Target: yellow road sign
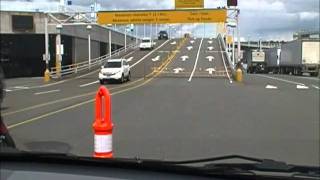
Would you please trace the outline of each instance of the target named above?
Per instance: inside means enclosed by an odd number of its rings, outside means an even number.
[[[175,7],[176,9],[191,8],[204,8],[204,0],[175,0]]]
[[[184,10],[171,10],[137,11],[104,11],[98,12],[98,23],[101,24],[158,24],[162,24],[185,23],[211,23],[224,22],[226,21],[227,13],[226,9],[186,9]]]

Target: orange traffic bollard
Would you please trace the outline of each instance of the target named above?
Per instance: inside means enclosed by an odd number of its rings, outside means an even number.
[[[112,158],[113,156],[112,145],[112,136],[113,124],[111,118],[111,99],[110,94],[107,88],[103,86],[102,85],[96,95],[95,112],[95,119],[93,124],[94,136],[94,157],[101,158]],[[102,100],[104,97],[104,106]],[[105,115],[102,115],[103,110]],[[102,109],[104,107],[104,110]]]

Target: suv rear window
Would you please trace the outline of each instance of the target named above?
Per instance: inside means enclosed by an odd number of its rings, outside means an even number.
[[[149,39],[145,39],[141,41],[143,42],[147,42],[147,43],[151,41]]]
[[[108,68],[120,68],[121,66],[121,62],[107,62],[105,66],[103,67]]]

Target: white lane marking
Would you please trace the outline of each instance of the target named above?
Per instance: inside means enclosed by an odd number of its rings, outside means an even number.
[[[208,68],[205,70],[209,72],[209,74],[211,74],[215,71],[217,71],[213,68]]]
[[[179,73],[179,72],[184,70],[184,69],[179,67],[174,69],[173,69],[175,74]]]
[[[9,92],[13,91],[10,89],[4,89],[4,91]]]
[[[185,55],[183,56],[181,56],[182,61],[184,61],[190,57]]]
[[[129,67],[132,68],[142,61],[147,57],[157,50],[159,49],[170,41],[171,40],[168,40],[166,41],[155,49],[150,52],[135,63],[134,64]]]
[[[187,48],[189,51],[194,48],[191,46],[189,46]]]
[[[296,82],[280,78],[273,77],[265,75],[257,74],[254,75],[258,76],[263,77],[271,79],[280,81],[296,85],[299,85],[306,86],[302,83]]]
[[[210,46],[208,48],[209,52],[210,51],[214,49],[214,47]]]
[[[176,44],[176,41],[174,41],[169,44],[174,45]]]
[[[93,82],[92,82],[80,85],[79,87],[84,87],[98,83],[99,81],[98,80]]]
[[[210,44],[212,44],[212,41],[210,40],[207,42]]]
[[[135,50],[133,50],[133,51],[123,56],[122,58],[127,58],[125,57],[129,56],[135,52]]]
[[[200,42],[200,43],[197,54],[194,66],[191,74],[188,81],[191,82],[193,76],[196,69],[197,64],[199,57],[201,46],[202,46],[203,38],[202,38]]]
[[[23,86],[15,86],[12,88],[19,89],[29,89],[29,87]]]
[[[270,85],[268,85],[264,88],[269,89],[278,89],[278,87],[276,86]]]
[[[152,60],[153,62],[158,61],[160,60],[160,56],[159,55],[154,58],[152,58]]]
[[[34,95],[39,95],[51,93],[58,92],[61,90],[57,89],[55,90],[46,91],[38,92],[34,93]]]
[[[133,57],[129,57],[131,58],[126,59],[128,63],[129,62],[132,61]]]
[[[196,41],[193,40],[191,40],[190,43],[192,44]]]
[[[299,89],[309,89],[309,87],[304,85],[296,85],[296,88]]]
[[[314,88],[319,90],[320,89],[319,86],[313,85],[311,86],[314,87]]]
[[[206,57],[209,61],[210,62],[215,58],[212,56],[208,56]]]
[[[225,52],[221,51],[221,53],[222,58],[225,70],[227,74],[227,76],[229,80],[230,83],[234,83],[233,82],[230,76],[226,66],[224,55],[223,53]],[[219,39],[218,41],[220,49],[221,50],[222,50],[221,44]]]

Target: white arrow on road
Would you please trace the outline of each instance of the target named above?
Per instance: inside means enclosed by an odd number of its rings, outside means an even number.
[[[160,58],[159,54],[158,56],[157,56],[154,58],[152,58],[152,62],[153,60],[154,62],[159,60]]]
[[[208,50],[210,50],[210,51],[214,49],[214,47],[210,46],[209,45]]]
[[[217,71],[213,68],[208,68],[205,70],[209,72],[209,74],[211,74],[215,71]]]
[[[264,88],[269,89],[278,89],[278,87],[276,86],[270,85],[268,85]]]
[[[131,57],[127,59],[127,63],[128,62],[132,61],[133,57]]]
[[[208,43],[211,44],[212,44],[213,41],[209,40]]]
[[[210,62],[215,58],[212,56],[208,56],[206,57],[209,61]]]
[[[179,73],[179,72],[184,70],[184,69],[179,67],[174,69],[173,69],[175,74]]]
[[[184,55],[186,56],[181,56],[182,61],[184,61],[190,57],[188,56]]]
[[[176,44],[176,41],[174,41],[169,44],[174,45]]]
[[[305,84],[298,85],[300,84],[296,85],[296,88],[299,89],[309,89],[309,87],[304,85]]]
[[[192,46],[188,46],[187,49],[190,50],[194,48]]]
[[[191,40],[190,43],[192,44],[196,41],[193,40]]]

